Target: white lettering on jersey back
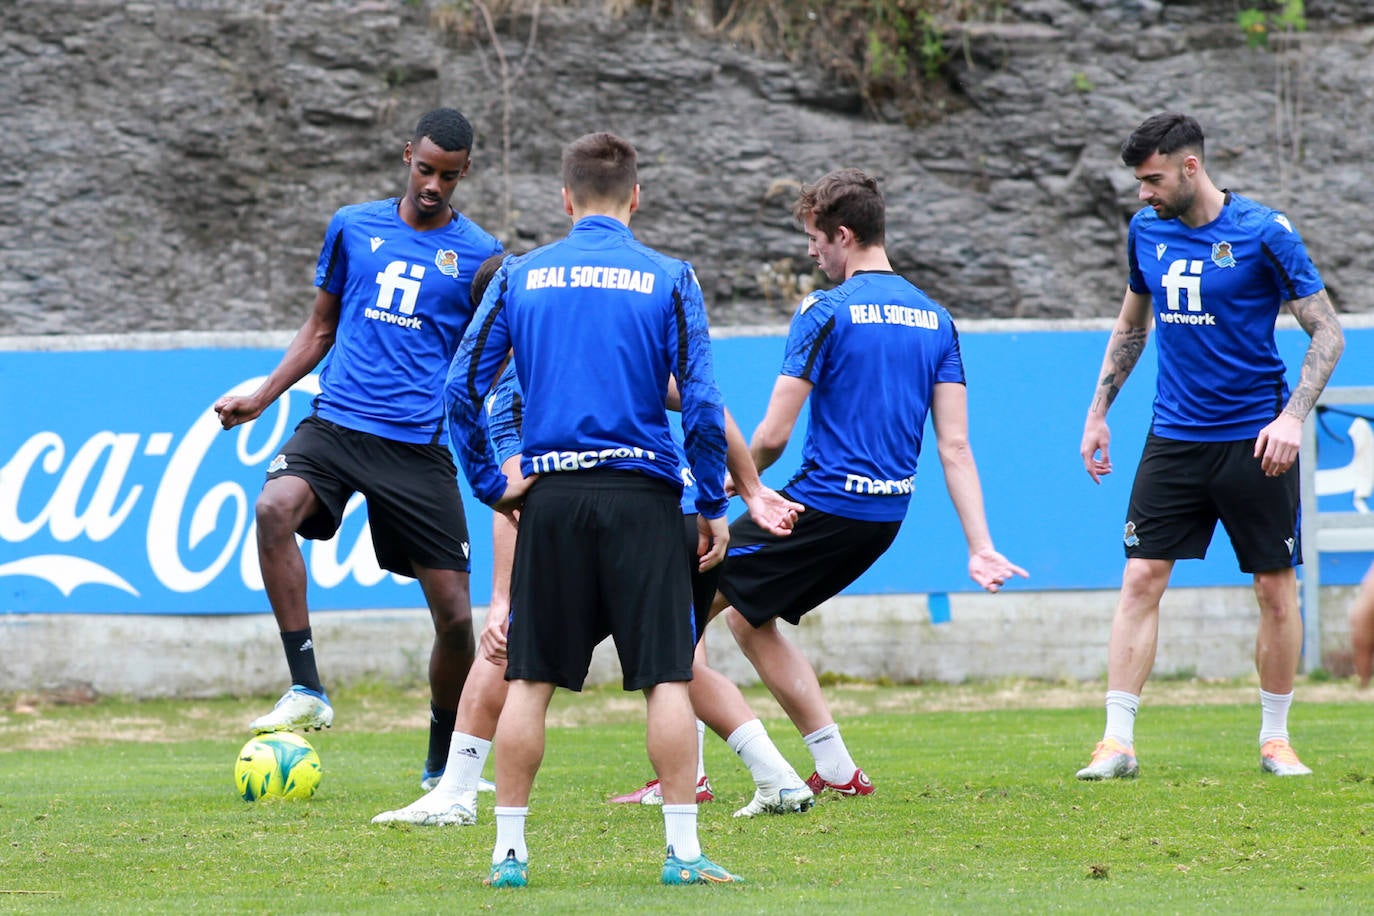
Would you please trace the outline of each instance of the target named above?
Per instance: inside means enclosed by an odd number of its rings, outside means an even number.
[[[568,268],[571,287],[627,290],[647,294],[652,293],[655,285],[655,273],[616,267],[581,265]]]
[[[556,267],[534,268],[527,272],[525,290],[534,290],[552,287],[561,288],[568,286],[565,279],[565,268],[561,266]]]
[[[635,447],[621,447],[586,450],[551,451],[531,458],[534,473],[546,473],[562,471],[574,471],[591,469],[604,462],[615,459],[640,458],[655,461],[657,456],[653,451]]]
[[[882,323],[936,330],[939,326],[938,314],[932,310],[892,304],[849,304],[851,324],[865,324]]]
[[[844,488],[846,492],[871,495],[910,495],[913,491],[914,476],[898,480],[882,480],[856,474],[847,474]]]

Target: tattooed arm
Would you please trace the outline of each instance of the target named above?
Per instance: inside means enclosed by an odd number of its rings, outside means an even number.
[[[1287,305],[1311,340],[1301,368],[1298,386],[1292,393],[1283,411],[1303,421],[1312,409],[1330,377],[1344,349],[1344,338],[1342,329],[1327,292],[1323,289],[1309,296],[1288,302]]]
[[[1277,476],[1285,472],[1297,459],[1301,443],[1302,426],[1329,379],[1344,348],[1343,332],[1327,292],[1323,289],[1311,295],[1286,303],[1311,340],[1301,368],[1299,382],[1280,415],[1258,433],[1254,453],[1268,476]]]
[[[1149,295],[1136,293],[1127,288],[1117,321],[1111,334],[1085,424],[1080,451],[1086,472],[1097,482],[1112,470],[1109,450],[1110,432],[1105,415],[1141,356],[1147,341],[1151,317],[1151,301]]]

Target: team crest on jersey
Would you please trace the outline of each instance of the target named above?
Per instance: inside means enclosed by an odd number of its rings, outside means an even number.
[[[1163,243],[1158,243],[1156,246],[1156,254],[1157,260],[1161,260],[1167,248],[1167,244]]]
[[[1211,259],[1216,266],[1223,268],[1227,268],[1236,266],[1236,261],[1233,254],[1231,242],[1223,241],[1213,243],[1211,253]]]
[[[457,279],[459,275],[458,260],[456,251],[449,249],[441,249],[436,252],[435,264],[442,274]]]
[[[285,470],[287,466],[287,461],[284,454],[277,454],[270,463],[267,469],[267,473],[274,473],[280,471]]]
[[[802,301],[799,308],[799,314],[803,314],[818,300],[818,296],[815,294],[809,294]]]

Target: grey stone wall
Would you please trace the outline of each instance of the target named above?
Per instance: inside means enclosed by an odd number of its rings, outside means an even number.
[[[617,19],[597,0],[578,0],[498,24],[499,43],[442,29],[445,1],[7,0],[0,9],[0,335],[186,330],[278,330],[299,327],[310,304],[314,265],[326,220],[340,205],[398,193],[402,186],[401,147],[420,112],[443,103],[464,109],[479,131],[475,165],[455,201],[512,246],[529,247],[564,233],[557,174],[560,145],[587,130],[612,129],[636,141],[642,155],[643,209],[634,228],[649,243],[694,260],[716,324],[777,324],[815,278],[787,209],[798,184],[839,165],[859,166],[884,177],[890,210],[889,247],[897,266],[962,317],[1099,317],[1115,314],[1124,284],[1122,244],[1135,187],[1114,153],[1122,136],[1146,115],[1170,107],[1194,112],[1209,132],[1209,168],[1217,182],[1286,209],[1309,243],[1339,309],[1371,310],[1370,153],[1374,103],[1374,7],[1361,0],[1308,0],[1308,32],[1267,52],[1245,47],[1231,0],[1010,0],[994,20],[943,24],[950,59],[941,72],[948,103],[942,116],[909,126],[892,110],[866,111],[855,91],[812,67],[752,55],[716,36],[634,10]],[[1299,149],[1281,153],[1276,86],[1291,75]]]

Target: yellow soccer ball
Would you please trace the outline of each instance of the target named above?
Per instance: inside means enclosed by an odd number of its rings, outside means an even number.
[[[315,792],[321,780],[321,763],[317,752],[304,738],[288,731],[253,736],[240,750],[235,766],[235,785],[240,796],[246,801],[254,801],[263,797],[298,798],[310,798]]]

